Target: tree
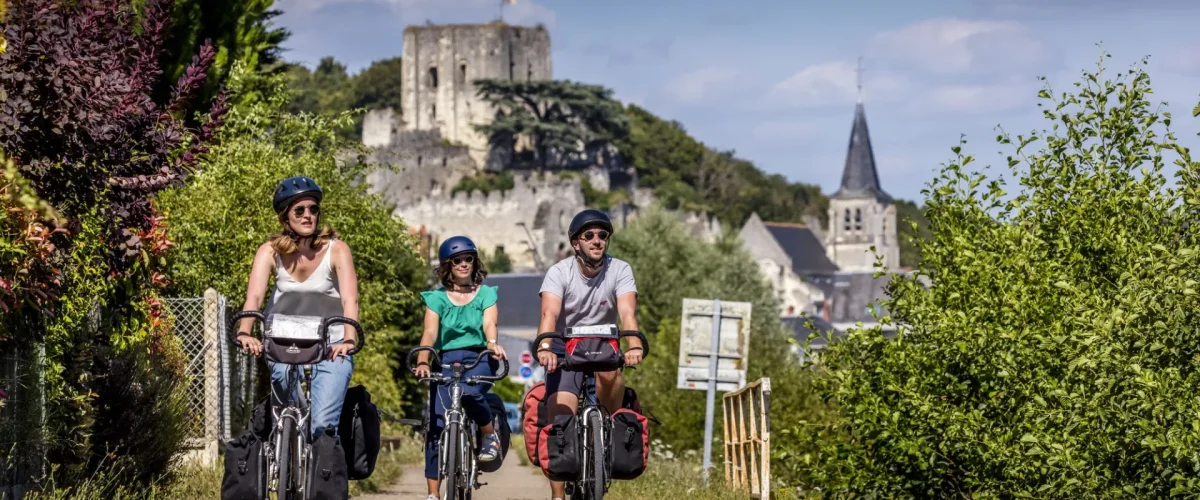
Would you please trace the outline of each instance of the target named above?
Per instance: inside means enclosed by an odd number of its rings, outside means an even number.
[[[518,141],[524,138],[531,142],[532,156],[528,161],[540,168],[561,167],[563,157],[583,155],[596,151],[602,146],[621,139],[628,133],[628,124],[620,103],[612,98],[612,90],[599,86],[559,80],[537,81],[519,81],[482,79],[474,81],[479,97],[497,109],[495,119],[490,123],[475,126],[476,130],[488,137],[490,146],[514,152]]]
[[[184,187],[163,193],[159,201],[170,220],[178,245],[172,250],[169,271],[178,294],[194,296],[211,286],[226,296],[235,307],[243,303],[252,260],[258,246],[281,228],[269,202],[277,182],[294,174],[312,177],[327,193],[322,202],[322,216],[352,249],[359,282],[361,323],[367,331],[367,346],[357,357],[353,383],[364,383],[372,393],[375,404],[392,415],[403,415],[423,398],[412,377],[403,373],[402,361],[406,346],[417,344],[422,306],[415,292],[423,288],[428,271],[415,251],[416,243],[403,221],[392,217],[390,207],[378,194],[369,194],[363,180],[373,166],[361,161],[339,161],[339,151],[351,145],[336,138],[336,131],[352,122],[349,113],[312,115],[286,113],[288,94],[283,76],[264,77],[238,70],[230,81],[236,91],[247,85],[272,89],[267,100],[234,106],[221,135],[221,146],[215,147],[197,175]]]
[[[997,141],[1013,149],[1006,166],[1023,190],[1007,195],[1004,179],[973,168],[975,158],[954,146],[955,157],[924,190],[932,238],[917,245],[922,255],[918,277],[893,278],[886,306],[902,332],[889,342],[875,329],[860,329],[827,351],[822,369],[829,374],[817,388],[841,410],[836,422],[819,427],[796,426],[809,442],[776,470],[789,470],[804,485],[837,496],[993,498],[1043,497],[1082,498],[1193,496],[1198,493],[1200,430],[1196,424],[1200,319],[1195,314],[1200,227],[1194,224],[1200,204],[1200,167],[1170,131],[1171,115],[1152,107],[1150,78],[1140,64],[1110,80],[1102,63],[1096,72],[1085,72],[1076,93],[1057,93],[1048,86],[1038,94],[1051,129],[1014,137],[1002,132]],[[1169,186],[1166,169],[1171,162],[1179,168],[1175,186]]]
[[[54,479],[66,484],[101,468],[119,470],[118,481],[147,485],[174,466],[187,422],[177,389],[183,381],[181,350],[170,334],[157,293],[167,282],[161,271],[161,257],[170,244],[164,223],[152,203],[154,195],[171,185],[182,183],[211,145],[225,111],[225,94],[219,94],[198,131],[183,122],[216,54],[211,45],[201,47],[164,102],[152,97],[161,76],[159,61],[172,4],[169,0],[148,0],[140,26],[130,6],[122,2],[29,0],[12,5],[3,29],[8,45],[0,57],[0,84],[5,104],[0,113],[0,146],[16,165],[4,174],[3,190],[16,196],[2,196],[5,219],[0,222],[6,241],[0,248],[0,279],[6,311],[0,318],[1,351],[24,355],[39,347],[45,355],[46,460],[57,465]],[[38,214],[38,207],[53,209],[55,215]]]
[[[811,394],[809,376],[791,352],[791,333],[779,322],[779,306],[769,285],[762,277],[756,263],[742,248],[741,243],[733,234],[712,245],[697,240],[675,216],[657,207],[651,207],[613,235],[611,253],[632,265],[638,289],[638,322],[651,344],[651,356],[635,371],[625,372],[630,386],[637,390],[645,408],[663,423],[652,430],[656,438],[675,450],[699,450],[703,444],[705,392],[676,389],[680,328],[679,319],[683,298],[694,298],[752,302],[753,307],[748,378],[772,377],[772,420],[786,422],[815,418],[827,411]],[[788,444],[790,437],[782,436],[775,442]],[[720,435],[720,420],[718,416],[716,435]],[[715,456],[721,456],[719,444]]]
[[[216,49],[212,70],[207,80],[197,92],[198,101],[202,103],[210,102],[228,78],[235,62],[258,71],[276,72],[282,69],[281,60],[282,44],[290,35],[287,29],[272,27],[271,20],[282,13],[273,7],[274,0],[177,0],[174,4],[171,35],[164,45],[161,58],[164,73],[168,81],[175,81],[184,74],[193,54],[208,39]],[[262,99],[262,89],[245,88],[236,99]],[[169,86],[161,85],[155,91],[156,96],[164,98],[170,94]],[[145,0],[133,0],[137,3],[145,3]]]
[[[352,107],[368,110],[391,108],[397,113],[401,113],[402,105],[401,83],[403,78],[401,57],[394,57],[375,61],[365,69],[353,77],[353,86]],[[356,140],[361,137],[364,114],[355,115],[355,124],[354,131]]]

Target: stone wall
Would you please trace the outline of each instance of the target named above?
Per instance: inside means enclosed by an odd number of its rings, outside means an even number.
[[[450,188],[433,192],[415,202],[397,207],[395,213],[411,225],[424,225],[430,232],[436,245],[446,238],[457,235],[465,235],[473,239],[478,246],[490,254],[500,245],[512,259],[515,271],[528,271],[547,267],[557,261],[558,245],[566,240],[566,229],[575,213],[584,208],[584,200],[580,182],[572,178],[561,178],[551,175],[540,177],[531,173],[517,173],[514,177],[514,187],[507,191],[495,191],[485,194],[479,191],[450,194]]]
[[[494,109],[479,98],[472,82],[478,79],[501,79],[518,81],[547,80],[552,78],[549,34],[543,27],[527,28],[497,22],[480,25],[447,25],[409,26],[404,31],[402,78],[402,114],[406,130],[424,130],[439,129],[448,141],[465,145],[477,165],[484,165],[487,155],[487,139],[473,129],[473,125],[489,122],[494,116]]]
[[[435,195],[447,193],[464,178],[474,174],[476,166],[465,147],[452,145],[442,140],[437,131],[402,131],[394,135],[388,145],[374,148],[367,158],[369,162],[389,165],[393,169],[379,169],[369,174],[368,180],[373,192],[381,193],[387,201],[398,206],[406,206]],[[367,133],[364,126],[364,139]]]

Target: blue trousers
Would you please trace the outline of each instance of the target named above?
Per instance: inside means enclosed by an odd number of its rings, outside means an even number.
[[[437,385],[437,390],[430,390],[429,408],[431,413],[425,440],[425,478],[430,479],[439,479],[438,462],[441,433],[445,426],[445,413],[451,404],[449,385]],[[479,427],[485,426],[491,422],[492,418],[485,396],[492,386],[489,382],[476,385],[468,385],[463,383],[461,405],[467,417]],[[478,353],[470,350],[441,351],[442,373],[447,376],[452,376],[450,365],[456,362],[464,364],[472,363],[478,357]],[[478,375],[489,376],[495,375],[499,368],[499,362],[488,354],[476,367],[464,374],[464,379]]]
[[[314,441],[327,428],[332,428],[336,433],[346,394],[353,370],[353,356],[331,360],[324,360],[314,365],[310,389],[311,399],[311,437]],[[275,401],[276,405],[300,400],[303,375],[302,366],[268,362],[275,393],[279,398],[286,398],[285,401]]]

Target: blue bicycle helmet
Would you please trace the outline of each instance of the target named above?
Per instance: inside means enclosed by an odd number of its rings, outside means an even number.
[[[477,247],[472,240],[464,236],[454,236],[446,240],[440,245],[438,253],[439,262],[445,262],[459,254],[469,252],[478,253]]]
[[[323,192],[316,182],[309,177],[301,176],[294,176],[284,180],[278,185],[273,197],[273,207],[276,213],[283,213],[296,197],[305,196],[313,197],[318,204],[323,199]]]

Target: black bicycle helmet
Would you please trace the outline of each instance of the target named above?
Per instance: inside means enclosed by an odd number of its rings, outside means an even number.
[[[574,241],[586,226],[594,224],[599,224],[603,229],[607,230],[610,234],[614,232],[612,223],[608,215],[601,211],[593,209],[585,209],[574,216],[569,226],[568,235],[569,241]]]
[[[313,197],[319,203],[323,197],[323,192],[316,182],[309,177],[301,176],[294,176],[284,180],[278,185],[273,197],[273,207],[276,213],[283,213],[296,197],[305,196]]]
[[[478,253],[477,248],[473,241],[467,237],[463,236],[455,236],[446,240],[440,245],[438,253],[439,262],[445,262],[459,254],[470,252],[474,253]]]

